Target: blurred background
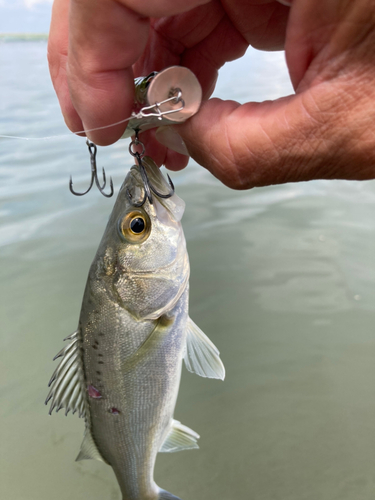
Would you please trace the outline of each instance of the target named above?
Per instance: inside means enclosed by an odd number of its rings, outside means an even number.
[[[157,457],[156,483],[185,500],[371,500],[375,494],[375,306],[375,182],[316,181],[235,192],[225,187],[191,160],[186,170],[171,174],[178,193],[188,204],[183,221],[191,263],[191,316],[219,348],[228,373],[225,381],[205,380],[184,371],[175,417],[201,434],[200,449]],[[75,189],[86,190],[91,172],[85,140],[67,133],[49,77],[45,49],[52,2],[32,0],[0,0],[0,134],[30,137],[65,135],[52,140],[0,140],[0,498],[16,500],[104,500],[122,499],[111,468],[95,461],[74,462],[83,436],[84,422],[76,416],[49,415],[44,403],[49,378],[56,365],[51,359],[63,346],[62,339],[76,329],[87,274],[113,204],[96,190],[81,198],[72,196],[68,188],[69,174],[73,174]],[[292,92],[283,53],[265,53],[249,50],[244,57],[222,68],[214,96],[243,102],[277,98]],[[98,163],[112,177],[117,192],[132,162],[127,150],[128,142],[123,140],[108,148],[98,148]]]

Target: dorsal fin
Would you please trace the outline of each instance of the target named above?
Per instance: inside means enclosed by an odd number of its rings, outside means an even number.
[[[188,449],[194,449],[199,448],[197,441],[200,436],[195,432],[191,429],[176,420],[172,420],[172,424],[170,429],[159,451],[160,452],[174,452],[183,450]]]
[[[65,415],[70,411],[74,412],[78,411],[80,417],[85,415],[85,409],[83,389],[80,382],[83,380],[81,364],[79,356],[79,345],[78,330],[63,340],[69,340],[69,342],[53,359],[62,358],[59,363],[49,382],[50,390],[45,402],[46,405],[52,398],[49,414],[56,408],[56,412],[63,408],[66,408]]]
[[[188,321],[188,325],[186,351],[184,358],[186,368],[191,372],[203,377],[214,378],[224,380],[225,376],[225,369],[219,355],[219,351],[211,341],[193,321],[189,317]]]

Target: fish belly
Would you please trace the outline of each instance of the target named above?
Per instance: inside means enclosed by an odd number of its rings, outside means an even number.
[[[182,361],[186,340],[186,328],[188,316],[188,294],[187,289],[172,310],[157,320],[138,321],[115,302],[105,298],[103,292],[93,294],[88,285],[88,295],[91,299],[85,301],[80,321],[80,330],[82,335],[83,365],[88,397],[87,423],[98,449],[105,461],[113,467],[123,495],[124,500],[158,499],[159,489],[152,478],[156,456],[168,432],[174,410],[179,388]]]

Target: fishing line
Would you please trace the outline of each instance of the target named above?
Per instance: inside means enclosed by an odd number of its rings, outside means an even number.
[[[0,138],[9,139],[14,139],[30,141],[38,141],[70,137],[82,133],[86,134],[88,132],[106,129],[129,121],[133,119],[139,120],[144,118],[148,119],[154,116],[157,120],[161,120],[166,115],[170,115],[182,111],[185,107],[185,102],[182,98],[182,93],[180,89],[173,89],[173,95],[170,97],[154,104],[142,107],[138,113],[134,112],[128,118],[103,126],[96,127],[91,129],[72,132],[68,134],[64,134],[42,137],[24,137],[0,134]],[[160,110],[160,105],[171,102],[181,103],[180,109]]]
[[[178,88],[174,88],[170,90],[168,98],[150,105],[142,107],[138,112],[133,112],[130,117],[107,125],[79,131],[71,132],[67,134],[61,134],[52,136],[38,137],[25,137],[0,134],[0,138],[7,139],[15,139],[29,141],[39,141],[70,137],[73,135],[82,134],[86,134],[89,132],[110,128],[129,121],[133,119],[137,120],[154,118],[161,121],[164,116],[180,112],[185,109],[185,102],[182,98],[182,91]],[[180,108],[176,109],[163,110],[159,107],[164,104],[172,102],[181,103]]]
[[[4,135],[0,134],[0,138],[10,139],[14,139],[30,141],[40,141],[61,138],[65,138],[82,133],[86,133],[94,131],[106,129],[129,121],[134,118],[140,117],[136,114],[134,114],[127,118],[111,124],[90,129],[73,132],[66,134],[42,137],[24,137],[18,136]]]

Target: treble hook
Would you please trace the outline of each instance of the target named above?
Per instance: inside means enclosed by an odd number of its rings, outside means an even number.
[[[152,196],[152,192],[157,196],[163,199],[170,198],[175,193],[175,188],[173,183],[169,175],[167,174],[170,189],[169,193],[165,194],[159,192],[151,183],[149,179],[144,164],[143,166],[142,157],[145,152],[145,148],[143,143],[139,140],[138,136],[139,130],[135,130],[135,140],[131,142],[129,146],[129,150],[130,154],[136,158],[140,169],[140,171],[144,186],[144,194],[143,199],[139,202],[135,202],[132,200],[132,196],[128,188],[126,192],[129,200],[134,207],[139,207],[143,205],[148,198],[149,203],[153,205]],[[142,152],[133,152],[132,147],[134,145],[142,145]]]
[[[93,143],[86,140],[86,143],[88,147],[90,155],[91,169],[91,181],[89,186],[87,190],[83,193],[79,193],[73,190],[73,185],[72,176],[70,176],[69,188],[72,193],[77,196],[82,196],[88,193],[91,189],[93,185],[94,181],[95,181],[97,187],[103,196],[108,197],[108,198],[112,196],[114,192],[113,183],[112,178],[110,178],[110,186],[111,190],[108,194],[103,191],[106,185],[106,176],[104,168],[102,169],[103,175],[103,183],[104,184],[100,185],[97,174],[96,158],[97,150],[97,146]]]

